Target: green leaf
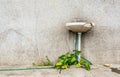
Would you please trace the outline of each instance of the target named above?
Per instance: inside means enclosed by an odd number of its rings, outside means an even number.
[[[60,68],[65,69],[69,68],[68,67],[68,65],[64,65]]]
[[[81,51],[76,50],[76,54],[78,55],[82,52]]]
[[[71,61],[72,63],[76,61],[76,58],[74,57],[72,57]]]
[[[82,58],[80,60],[81,65],[82,64],[86,61]]]
[[[71,55],[72,54],[68,53],[67,52],[66,57],[71,57]]]
[[[65,57],[65,55],[61,55],[60,57],[59,55],[59,59],[64,59]]]
[[[76,64],[77,69],[78,68],[82,66],[79,62],[78,64]]]
[[[58,62],[57,64],[56,62],[56,66],[61,66],[62,64],[62,62]]]
[[[90,69],[90,65],[87,61],[85,65],[86,70],[90,70],[91,68]]]

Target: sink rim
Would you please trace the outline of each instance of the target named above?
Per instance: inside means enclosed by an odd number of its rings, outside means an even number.
[[[88,23],[86,22],[69,22],[65,24],[67,25],[65,26],[78,26],[76,25],[82,26]]]

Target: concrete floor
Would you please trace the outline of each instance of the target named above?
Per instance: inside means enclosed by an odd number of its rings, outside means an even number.
[[[94,65],[93,67],[92,65],[92,70],[91,71],[87,71],[84,69],[80,68],[76,68],[72,67],[68,69],[60,71],[62,72],[60,73],[59,74],[60,70],[50,69],[35,70],[28,70],[14,71],[0,71],[0,77],[120,77],[120,74],[110,71],[112,70],[108,67],[106,67],[98,65]]]

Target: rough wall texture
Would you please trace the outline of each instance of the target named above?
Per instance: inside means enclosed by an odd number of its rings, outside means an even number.
[[[70,21],[74,18],[81,18],[81,20],[85,20],[94,22],[96,25],[91,31],[83,34],[82,41],[82,47],[83,55],[94,63],[120,63],[120,22],[119,24],[120,18],[120,0],[0,0],[0,65],[7,64],[5,65],[26,64],[31,64],[33,60],[34,61],[37,62],[41,62],[45,60],[45,56],[48,56],[54,63],[59,55],[63,53],[68,51],[73,50],[73,33],[69,33],[66,29],[65,27],[65,23]]]

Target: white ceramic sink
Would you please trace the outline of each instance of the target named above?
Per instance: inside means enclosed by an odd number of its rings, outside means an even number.
[[[85,22],[69,22],[71,23],[66,23],[66,25],[67,29],[72,31],[75,32],[85,32],[89,31],[92,27],[92,24]]]

